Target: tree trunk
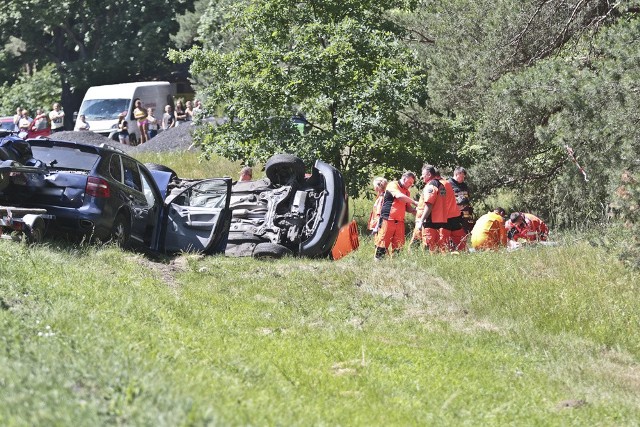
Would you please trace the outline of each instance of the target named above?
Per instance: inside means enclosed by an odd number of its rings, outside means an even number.
[[[62,90],[61,99],[61,104],[65,113],[64,122],[64,130],[72,130],[74,126],[74,113],[78,111],[81,104],[84,93],[81,94],[77,92],[72,91],[70,86],[61,70],[61,86]]]

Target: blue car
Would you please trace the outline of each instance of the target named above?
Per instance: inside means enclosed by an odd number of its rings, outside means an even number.
[[[222,253],[226,247],[231,215],[230,205],[231,183],[230,178],[217,178],[197,181],[183,186],[166,197],[166,186],[172,178],[171,172],[149,171],[142,163],[113,147],[105,145],[97,146],[87,144],[41,139],[22,141],[15,137],[5,135],[0,141],[0,204],[5,205],[44,209],[55,218],[49,224],[48,232],[115,242],[124,247],[141,246],[162,252],[194,251],[206,253]],[[157,184],[166,185],[162,190]]]

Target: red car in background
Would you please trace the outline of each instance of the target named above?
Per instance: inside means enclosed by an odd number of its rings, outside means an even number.
[[[50,123],[47,123],[47,128],[39,130],[35,129],[35,119],[31,124],[31,125],[26,135],[20,135],[25,139],[29,138],[46,137],[51,135]],[[12,116],[7,116],[3,117],[0,117],[0,130],[14,131],[15,127]]]
[[[7,116],[9,117],[0,117],[0,130],[13,131],[14,131],[15,127],[12,116]]]

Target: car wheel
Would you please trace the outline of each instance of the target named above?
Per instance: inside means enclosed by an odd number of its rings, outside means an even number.
[[[31,244],[37,244],[42,242],[44,236],[45,230],[45,224],[43,218],[37,218],[32,224],[27,226],[25,230],[25,235],[26,243]]]
[[[263,259],[279,259],[283,257],[293,255],[293,252],[288,248],[284,246],[278,244],[268,243],[261,243],[256,245],[253,252],[253,257]]]
[[[149,170],[153,170],[158,171],[167,172],[171,174],[171,180],[177,179],[178,177],[177,173],[172,169],[166,166],[161,164],[151,163],[144,163],[145,167]]]
[[[129,218],[123,213],[119,213],[116,217],[113,224],[111,234],[111,241],[118,245],[119,247],[124,248],[128,248],[130,242],[131,232],[131,226]]]
[[[265,174],[273,184],[279,185],[283,185],[290,181],[291,178],[300,183],[304,180],[305,169],[304,162],[299,158],[290,154],[278,154],[271,157],[267,162],[265,166]]]

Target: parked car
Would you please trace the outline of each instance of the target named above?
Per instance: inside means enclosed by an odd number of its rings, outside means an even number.
[[[14,131],[15,129],[15,125],[12,116],[6,116],[4,117],[0,117],[0,131]]]
[[[35,129],[33,122],[25,136],[27,138],[36,138],[40,136],[45,137],[51,135],[50,125],[45,129]],[[6,132],[4,131],[12,132],[15,130],[15,126],[12,116],[6,116],[4,117],[0,117],[0,132]]]
[[[25,142],[12,135],[0,139],[0,204],[44,209],[55,218],[50,223],[51,231],[74,236],[86,236],[104,241],[112,240],[124,247],[141,245],[156,250],[169,252],[182,251],[198,251],[206,253],[224,252],[231,215],[229,207],[231,190],[231,178],[219,178],[203,180],[185,185],[165,199],[151,174],[144,165],[116,148],[104,145],[98,146],[45,139],[32,139]]]
[[[232,188],[230,206],[232,210],[231,223],[225,254],[235,256],[247,256],[277,258],[287,255],[294,255],[310,257],[324,257],[329,256],[342,226],[347,224],[348,200],[342,175],[336,168],[320,160],[316,161],[309,174],[305,174],[305,166],[302,160],[290,154],[278,154],[269,159],[265,166],[266,178],[252,181],[237,181]],[[181,179],[169,168],[163,165],[146,164],[153,174],[160,170],[173,177],[167,184],[166,194],[170,195],[199,180]]]

